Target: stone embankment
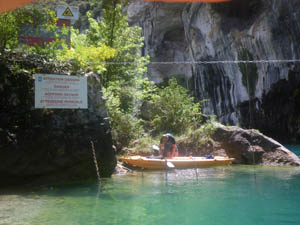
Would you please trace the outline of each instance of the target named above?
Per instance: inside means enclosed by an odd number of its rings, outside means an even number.
[[[92,178],[96,179],[96,175],[91,148],[91,140],[93,141],[99,165],[100,173],[101,177],[109,177],[114,171],[116,164],[115,152],[112,146],[111,128],[108,120],[102,92],[101,91],[101,84],[98,76],[91,74],[87,75],[88,85],[88,109],[34,109],[33,75],[26,72],[20,72],[16,74],[8,67],[4,64],[0,64],[0,94],[1,98],[0,121],[0,186],[12,184],[34,182],[38,180],[60,182]]]

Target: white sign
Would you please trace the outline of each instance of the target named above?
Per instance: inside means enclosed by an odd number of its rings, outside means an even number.
[[[57,17],[57,18],[62,19],[67,19],[78,20],[79,16],[79,7],[71,6],[58,5],[56,9]]]
[[[35,108],[50,108],[73,109],[87,109],[87,81],[86,77],[78,76],[57,75],[45,74],[35,74]]]

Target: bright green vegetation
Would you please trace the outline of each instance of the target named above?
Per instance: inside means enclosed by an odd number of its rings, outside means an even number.
[[[152,144],[153,145],[158,145],[160,142],[160,138],[162,138],[158,136],[152,137],[154,136],[146,135],[148,136],[143,136],[136,140],[131,142],[128,149],[126,149],[127,152],[125,153],[131,154],[144,155],[148,156],[153,154]]]
[[[150,125],[154,133],[165,132],[172,132],[178,134],[185,132],[190,127],[194,127],[198,125],[201,121],[201,107],[200,103],[194,103],[194,99],[189,94],[187,90],[178,84],[175,78],[169,80],[169,85],[165,87],[157,89],[156,93],[153,93],[149,102],[152,107],[149,109],[151,118]]]
[[[206,145],[212,145],[212,137],[215,132],[217,127],[214,123],[214,118],[213,118],[209,121],[208,121],[198,128],[196,129],[192,127],[189,127],[185,133],[181,135],[177,138],[177,143],[181,145],[184,150],[189,152],[185,152],[185,154],[189,154],[191,152],[196,155],[200,154],[201,156],[201,149],[205,148],[207,152],[211,149]]]
[[[14,206],[11,210],[18,213],[8,214],[6,210],[0,210],[2,221],[12,225],[20,224],[29,225],[55,225],[59,224],[78,225],[93,225],[97,224],[106,225],[151,225],[155,224],[172,225],[176,224],[185,225],[205,224],[222,225],[226,224],[235,225],[270,225],[299,224],[300,181],[298,168],[287,168],[240,166],[201,169],[145,172],[137,172],[127,175],[115,176],[111,179],[103,180],[99,193],[97,184],[93,183],[48,187],[40,191],[31,191],[20,199],[17,197],[11,198],[6,207]],[[25,219],[22,211],[30,218]],[[27,209],[31,209],[31,213],[27,213]],[[28,200],[23,201],[24,197]]]
[[[2,52],[7,48],[14,48],[17,43],[17,36],[19,29],[20,24],[23,24],[26,16],[22,12],[16,11],[12,13],[2,14],[0,14],[0,51]]]

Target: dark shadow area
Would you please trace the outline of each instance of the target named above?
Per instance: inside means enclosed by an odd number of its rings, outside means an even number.
[[[220,14],[223,18],[222,23],[222,28],[223,32],[228,33],[229,33],[231,29],[236,29],[241,30],[248,29],[253,23],[262,10],[261,11],[263,4],[261,0],[231,0],[233,1],[222,3],[217,3],[212,5],[213,10]]]

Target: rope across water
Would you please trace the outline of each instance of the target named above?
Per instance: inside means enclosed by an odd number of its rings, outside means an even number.
[[[207,61],[174,61],[166,62],[168,61],[162,62],[97,62],[99,63],[94,62],[90,62],[87,64],[92,65],[99,65],[103,64],[114,65],[119,65],[134,64],[138,65],[139,64],[161,65],[180,64],[192,65],[197,64],[241,64],[239,63],[248,64],[259,64],[278,63],[299,63],[300,59],[286,59],[278,60],[274,59],[272,60],[227,60]]]

